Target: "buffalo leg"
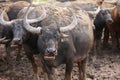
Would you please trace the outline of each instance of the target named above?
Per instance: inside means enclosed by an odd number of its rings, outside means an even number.
[[[33,56],[34,55],[29,54],[31,53],[26,53],[27,56],[30,61],[31,61],[34,73],[35,73],[36,79],[36,80],[40,80],[39,77],[38,66],[35,62],[35,60]]]
[[[106,28],[105,27],[104,34],[103,43],[103,47],[107,48],[106,47],[108,46],[109,34],[109,30]]]
[[[96,45],[95,44],[96,50],[97,53],[101,53],[101,40],[100,39],[95,41],[97,42],[95,43]]]
[[[95,38],[95,45],[97,53],[102,53],[100,52],[101,50],[101,42],[102,32],[103,28],[99,30],[97,30],[94,32]]]
[[[72,59],[68,60],[67,59],[66,65],[66,69],[65,76],[65,80],[71,80],[71,73],[73,68],[73,64]]]
[[[45,62],[44,58],[43,60],[43,55],[39,55],[41,61],[41,65],[43,66],[41,66],[44,72],[44,80],[53,80],[54,79],[52,75],[53,73],[52,66],[47,66],[50,64],[47,62]]]
[[[90,61],[91,59],[93,63],[96,59],[97,55],[96,56],[97,51],[96,47],[97,49],[96,44],[97,44],[95,40],[94,43],[91,55],[93,57],[91,58],[90,56]]]
[[[25,51],[25,53],[27,57],[30,61],[32,65],[34,73],[35,73],[36,80],[39,80],[39,77],[38,66],[35,61],[33,54],[33,51],[32,53],[31,48],[26,45],[23,45],[23,47]]]
[[[22,56],[21,53],[22,48],[20,46],[18,50],[17,48],[16,54],[17,53],[16,61],[18,61],[18,64]]]
[[[119,50],[119,33],[116,32],[116,39],[117,47]]]
[[[80,62],[78,62],[79,74],[79,80],[86,80],[86,68],[87,58],[86,58]]]
[[[52,67],[47,65],[46,63],[45,66],[44,66],[47,73],[48,79],[49,80],[54,80],[53,76],[53,72]],[[46,77],[46,79],[47,79],[47,78]]]
[[[10,44],[8,43],[6,43],[5,46],[7,56],[6,60],[7,58],[7,64],[9,64],[10,57],[11,57],[10,53],[11,51]]]
[[[111,34],[112,38],[112,50],[115,51],[116,51],[117,45],[116,35],[113,31]]]

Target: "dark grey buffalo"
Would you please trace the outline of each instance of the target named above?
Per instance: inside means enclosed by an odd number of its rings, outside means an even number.
[[[2,36],[2,32],[4,28],[4,27],[1,23],[0,26],[0,39]],[[4,18],[5,20],[9,20],[7,13],[5,11],[4,16]],[[3,10],[1,9],[0,9],[1,12]]]
[[[25,1],[18,1],[14,3],[8,1],[8,2],[1,3],[0,5],[1,9],[6,8],[6,12],[5,10],[7,18],[10,20],[16,19],[17,17],[18,12],[23,8],[24,8],[24,7],[29,5],[29,3]],[[5,26],[1,24],[0,23],[1,28],[0,26],[0,39],[1,37],[0,43],[5,44],[5,48],[7,53],[8,58],[6,59],[10,58],[11,47],[10,46],[13,36],[12,30],[11,26],[10,28],[8,24],[7,27],[5,24]],[[20,54],[21,56],[20,51],[20,50],[16,50],[17,52],[17,56],[16,60],[20,60],[20,56],[21,58]],[[5,27],[2,27],[3,26]]]
[[[0,25],[0,44],[5,44],[5,46],[7,57],[6,55],[7,62],[10,56],[10,42],[12,39],[12,33],[10,32],[12,32],[10,27],[9,26],[5,26],[1,24]],[[4,18],[7,22],[9,19],[7,13],[5,11],[4,16]],[[3,10],[1,9],[0,9],[1,12]],[[4,58],[4,60],[5,60],[5,59]]]
[[[11,29],[10,28],[11,32],[12,30],[13,36],[11,43],[11,47],[16,47],[23,46],[24,49],[28,58],[31,62],[33,67],[34,73],[35,71],[35,75],[37,79],[38,80],[39,80],[38,71],[39,73],[38,69],[38,65],[36,63],[33,55],[38,54],[37,43],[38,35],[34,34],[32,34],[26,30],[23,26],[23,19],[21,18],[20,17],[21,15],[23,15],[25,14],[22,14],[22,11],[21,14],[18,15],[19,17],[20,18],[12,20],[11,21],[7,21],[3,19],[3,15],[5,11],[6,10],[3,10],[0,15],[0,22],[1,24],[7,26],[5,27],[9,26]],[[34,23],[39,21],[45,18],[46,14],[45,10],[43,9],[45,8],[40,8],[40,6],[37,10],[33,8],[31,8],[31,12],[29,16],[29,17],[33,19],[28,19],[29,24],[30,23]],[[39,26],[38,23],[37,26]],[[42,10],[39,10],[40,9]],[[41,17],[38,17],[39,16]]]
[[[107,24],[112,24],[113,21],[111,15],[110,16],[110,11],[106,9],[101,9],[97,14],[94,20],[94,24],[95,28],[94,30],[95,40],[95,45],[98,51],[96,52],[99,52],[99,50],[101,47],[102,39],[101,41],[102,37],[103,36],[103,46],[104,48],[108,47],[109,31],[107,26],[109,25]],[[103,34],[104,31],[104,36],[101,34]]]
[[[24,25],[25,29],[32,33],[37,34],[39,35],[38,42],[38,48],[41,60],[44,66],[44,69],[45,71],[48,75],[48,79],[51,80],[57,80],[52,77],[53,70],[52,72],[52,67],[56,67],[63,63],[67,64],[66,65],[65,72],[65,80],[71,80],[71,72],[73,67],[73,63],[75,60],[78,64],[79,72],[79,80],[85,80],[86,74],[86,61],[93,44],[93,33],[92,24],[87,13],[84,11],[79,9],[77,10],[72,10],[72,11],[66,8],[63,8],[50,5],[49,7],[45,7],[45,8],[47,12],[47,17],[40,22],[41,26],[36,28],[31,26],[28,21],[27,18],[29,11],[29,9],[24,18]]]

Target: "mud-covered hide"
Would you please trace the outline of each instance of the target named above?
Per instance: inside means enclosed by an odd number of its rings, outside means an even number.
[[[9,9],[8,14],[10,20],[16,19],[17,17],[18,12],[23,8],[29,5],[29,3],[25,1],[16,1],[18,2],[14,2],[10,7],[10,11]]]
[[[65,8],[51,5],[52,4],[45,4],[44,7],[46,11],[46,18],[41,21],[40,22],[42,29],[41,35],[40,32],[39,30],[38,32],[39,37],[37,43],[39,52],[41,56],[41,60],[43,63],[46,73],[48,73],[48,80],[53,80],[51,74],[52,70],[52,66],[56,67],[63,63],[67,64],[66,69],[65,80],[71,80],[70,77],[73,62],[75,61],[79,63],[85,60],[86,60],[87,57],[93,45],[93,33],[92,24],[87,12],[84,11],[80,9]],[[27,22],[26,23],[26,18],[25,16],[24,25],[25,29],[32,33],[36,33],[38,29],[34,28],[34,31],[32,28],[34,27],[29,26]],[[85,74],[85,66],[83,65],[81,66],[84,67],[84,70],[82,67],[83,74],[84,76]],[[51,55],[48,55],[46,57],[47,52]],[[72,17],[74,12],[74,20]],[[81,77],[78,79],[81,80],[86,80],[84,79],[80,79]],[[34,9],[40,8],[38,6]],[[49,62],[50,60],[50,64]],[[51,62],[52,60],[52,64]],[[41,5],[40,6],[41,8]],[[63,34],[64,33],[66,34]],[[67,35],[69,36],[66,36]],[[53,51],[50,51],[51,50]]]
[[[70,24],[72,19],[71,17],[72,15],[70,11],[71,11],[76,14],[77,17],[79,21],[78,20],[78,25],[76,26],[81,26],[86,24],[90,26],[91,28],[91,22],[88,16],[87,12],[86,12],[83,10],[79,8],[74,9],[72,8],[67,9],[67,8],[52,6],[49,5],[51,4],[47,4],[45,7],[46,11],[47,11],[47,15],[45,20],[41,21],[42,26],[47,26],[51,25],[56,27],[57,25],[57,27],[66,26]],[[46,22],[48,23],[43,23]]]
[[[2,31],[5,26],[4,26],[0,24],[0,39],[1,37]],[[4,19],[8,21],[9,19],[7,13],[4,13]],[[0,8],[0,13],[2,11]]]
[[[39,17],[40,16],[41,16],[43,10],[41,6],[36,7],[33,5],[34,6],[30,7],[29,13],[27,18],[30,19],[34,19]],[[24,15],[26,11],[27,7],[24,7],[24,8],[20,10],[17,16],[17,18],[22,19],[23,19]],[[42,3],[41,5],[43,5]]]
[[[91,3],[81,3],[80,1],[76,1],[70,2],[71,1],[66,2],[62,3],[64,2],[52,1],[54,2],[50,2],[50,4],[62,7],[67,7],[75,9],[78,8],[88,11],[92,10],[93,11],[97,8],[97,4]]]
[[[6,12],[10,11],[9,10],[9,8],[13,3],[9,1],[5,2],[0,2],[0,9],[6,8]]]
[[[41,6],[37,7],[35,6],[37,5],[33,5],[30,9],[29,11],[30,11],[27,18],[30,19],[34,19],[39,17],[40,16],[41,16],[43,10]],[[17,16],[18,19],[23,19],[24,15],[26,11],[27,7],[25,7],[21,10],[20,10]],[[40,26],[40,23],[38,22],[31,25],[35,26],[34,27]],[[43,5],[42,3],[41,5]]]
[[[75,13],[76,17],[77,17],[78,23],[75,29],[78,30],[76,29],[81,29],[82,32],[83,27],[86,26],[85,28],[86,28],[91,32],[88,32],[89,34],[88,39],[92,39],[91,40],[93,39],[93,35],[92,37],[93,33],[92,24],[90,19],[87,13],[88,12],[86,12],[83,10],[79,8],[74,9],[70,8],[70,10],[66,8],[56,6],[49,4],[44,4],[46,5],[41,5],[44,7],[46,11],[46,18],[39,22],[38,21],[39,25],[39,26],[44,27],[46,29],[53,28],[57,30],[58,28],[63,27],[69,25],[72,21],[72,17],[71,19],[72,15],[72,12]],[[28,19],[34,19],[34,16],[36,19],[36,17],[41,15],[43,10],[41,6],[40,4],[40,6],[36,6],[34,9],[32,6],[28,15]],[[23,16],[26,10],[25,9],[25,8],[21,10],[18,14],[18,18],[22,18],[22,14]],[[93,41],[89,42],[90,43],[90,47],[93,43],[91,42]],[[68,31],[66,34],[70,35]],[[36,27],[35,25],[34,27]],[[87,33],[87,29],[86,32]],[[38,24],[37,25],[38,27]]]
[[[90,41],[89,43],[88,41],[89,46],[87,46],[87,49],[80,54],[77,55],[80,57],[81,57],[81,59],[86,57],[87,55],[85,51],[87,51],[88,47],[90,48],[93,44],[92,39],[93,41],[93,34],[92,30],[93,32],[91,21],[87,13],[88,12],[83,11],[85,10],[77,9],[70,9],[70,10],[66,8],[55,6],[54,6],[50,4],[47,4],[43,7],[45,7],[46,13],[47,14],[45,19],[40,22],[41,26],[42,27],[46,29],[52,28],[57,30],[58,28],[63,27],[68,25],[72,22],[72,18],[70,17],[72,17],[72,13],[69,11],[72,11],[76,15],[78,22],[75,28],[75,29],[74,28],[71,32],[75,33],[74,32],[74,30],[76,31],[77,30],[81,30],[82,32],[83,27],[87,29],[85,32],[86,34],[81,35],[83,34],[79,35],[81,36],[81,40],[82,40],[86,39]],[[69,32],[69,31],[64,33],[67,33],[65,34],[71,35]],[[87,35],[87,36],[85,35],[89,33],[89,35]],[[82,48],[80,48],[81,50],[82,52]],[[38,8],[37,6],[35,9]],[[86,37],[83,37],[84,36]]]
[[[81,3],[80,1],[76,1],[70,2],[71,1],[67,2],[62,3],[64,2],[53,1],[55,2],[50,2],[50,4],[51,4],[62,7],[66,7],[76,9],[82,9],[88,11],[95,11],[98,6],[97,4],[91,3]],[[95,15],[89,13],[90,18],[93,19],[94,19]]]

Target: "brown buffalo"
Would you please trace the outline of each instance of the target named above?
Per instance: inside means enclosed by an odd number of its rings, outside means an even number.
[[[118,49],[120,47],[119,44],[120,30],[120,0],[116,1],[112,2],[114,1],[111,1],[107,2],[109,1],[104,1],[107,3],[113,4],[115,6],[111,11],[111,15],[114,22],[113,23],[108,25],[108,28],[111,34],[112,38],[112,42],[113,48],[117,47]]]
[[[17,15],[22,8],[23,10],[23,8],[28,6],[30,4],[28,2],[24,1],[16,1],[18,2],[14,2],[9,8],[9,11],[7,13],[9,17],[10,20],[17,19]]]

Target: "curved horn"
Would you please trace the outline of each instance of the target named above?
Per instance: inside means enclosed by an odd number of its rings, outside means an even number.
[[[112,10],[116,8],[116,6],[115,6],[111,8],[103,8],[103,10]]]
[[[7,38],[5,37],[1,38],[0,37],[0,42],[1,42]]]
[[[4,14],[6,9],[4,9],[0,14],[0,24],[5,25],[10,25],[14,22],[12,21],[5,21],[3,17],[4,17]]]
[[[74,13],[73,12],[73,17],[72,15],[73,20],[71,24],[67,26],[63,27],[60,27],[60,31],[63,32],[74,29],[77,24],[77,19]]]
[[[6,39],[0,42],[2,44],[4,44],[8,42],[12,40],[10,39]]]
[[[26,20],[30,23],[34,23],[42,20],[45,18],[46,18],[46,11],[44,7],[42,7],[43,11],[41,12],[43,12],[41,16],[35,19],[28,19]]]
[[[104,1],[104,3],[108,3],[111,4],[116,5],[117,1],[118,0],[114,1]]]
[[[23,24],[26,30],[27,30],[32,33],[40,34],[41,33],[41,29],[43,28],[39,27],[35,28],[28,24],[30,23],[27,21],[27,17],[29,10],[29,9],[31,5],[30,3],[30,5],[27,9],[24,17]]]
[[[92,14],[96,15],[101,9],[101,7],[99,5],[96,11],[86,11],[90,14]]]

